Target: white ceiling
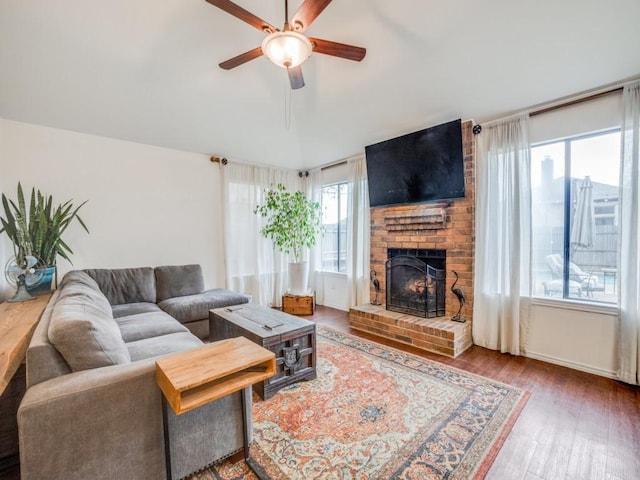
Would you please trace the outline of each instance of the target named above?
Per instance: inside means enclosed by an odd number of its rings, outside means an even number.
[[[263,57],[226,72],[216,64],[260,45],[265,34],[201,0],[0,0],[0,117],[187,151],[221,155],[239,161],[297,168],[320,166],[362,152],[365,145],[458,118],[483,121],[640,74],[640,1],[636,0],[474,0],[334,0],[306,32],[310,36],[367,47],[367,57],[359,63],[315,53],[303,66],[306,87],[290,92],[286,73]],[[236,0],[238,4],[279,28],[284,21],[284,0]],[[295,12],[301,1],[291,0],[290,12]],[[290,108],[290,124],[287,129],[287,104]]]

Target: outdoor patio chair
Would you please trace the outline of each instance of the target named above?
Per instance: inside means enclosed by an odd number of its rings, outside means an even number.
[[[548,297],[557,296],[562,297],[563,293],[563,283],[561,279],[548,280],[550,281],[543,282],[544,296]],[[572,297],[581,297],[583,294],[581,284],[575,281],[569,280],[569,295]]]
[[[599,284],[597,276],[592,272],[588,273],[583,270],[573,262],[569,262],[569,280],[580,284],[582,293],[588,298],[592,298],[595,291],[604,291],[604,286]],[[545,260],[552,274],[553,279],[562,279],[563,275],[562,257],[558,254],[553,254],[546,256]]]

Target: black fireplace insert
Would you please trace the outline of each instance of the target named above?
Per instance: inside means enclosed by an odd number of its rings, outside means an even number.
[[[386,306],[387,310],[428,318],[445,316],[446,254],[446,250],[430,249],[394,249],[387,249],[386,274]]]

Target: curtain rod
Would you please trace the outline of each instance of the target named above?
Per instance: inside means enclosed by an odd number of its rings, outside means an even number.
[[[322,171],[335,167],[346,164],[347,162],[347,160],[341,160],[322,167],[319,169]]]
[[[585,102],[591,101],[599,98],[623,91],[623,87],[620,86],[615,88],[590,95],[547,107],[536,110],[529,113],[529,117],[531,117],[578,104]]]
[[[223,157],[215,156],[211,156],[209,160],[213,163],[218,163],[222,165],[227,165],[228,161],[227,158]]]
[[[346,158],[341,159],[343,160],[338,160],[332,163],[327,164],[321,167],[320,166],[320,171],[322,171],[338,166],[342,165],[347,164],[350,160],[355,159],[362,157],[364,158],[364,153],[360,153]]]

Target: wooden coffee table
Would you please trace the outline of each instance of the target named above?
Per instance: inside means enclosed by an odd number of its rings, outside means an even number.
[[[252,304],[243,304],[238,306],[218,308],[210,311],[210,340],[214,341],[242,336],[273,352],[276,358],[276,371],[274,376],[255,385],[254,390],[264,399],[270,399],[279,389],[303,380],[311,380],[316,378],[316,352],[315,339],[316,327],[315,323],[302,319],[262,305]]]

